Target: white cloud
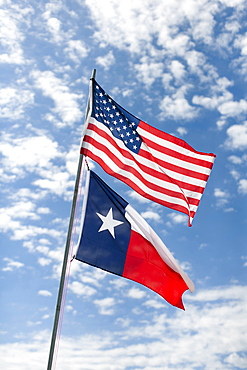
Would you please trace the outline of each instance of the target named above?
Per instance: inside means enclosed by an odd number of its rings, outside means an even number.
[[[38,291],[38,295],[40,295],[46,297],[52,296],[52,293],[50,291],[46,290],[40,290]]]
[[[150,87],[156,79],[162,76],[163,70],[164,67],[162,62],[157,62],[146,56],[145,56],[140,59],[140,63],[139,64],[135,64],[134,68],[136,69],[137,76],[141,82]]]
[[[72,67],[68,64],[62,64],[62,65],[49,55],[44,57],[44,62],[48,68],[48,69],[53,71],[54,74],[67,74],[71,73],[72,69]],[[46,119],[51,122],[55,121],[55,117],[52,114],[48,113],[45,116]]]
[[[37,213],[42,214],[49,214],[51,212],[49,208],[47,207],[40,207],[37,209]]]
[[[32,184],[46,190],[59,196],[66,194],[67,189],[69,186],[72,190],[74,183],[74,181],[69,181],[70,177],[68,173],[67,172],[63,172],[55,169],[55,171],[50,171],[46,173],[46,178],[42,179],[35,180]],[[70,194],[71,193],[68,193],[68,199]]]
[[[138,193],[134,191],[131,190],[127,192],[127,195],[132,199],[139,202],[140,203],[150,203],[150,200],[149,200]]]
[[[54,17],[52,17],[47,19],[47,26],[49,31],[52,35],[54,42],[60,43],[63,39],[62,35],[61,34],[61,21],[58,19]]]
[[[230,171],[230,173],[233,177],[235,180],[239,180],[240,176],[240,173],[238,171],[234,170]]]
[[[42,199],[46,196],[46,193],[41,191],[37,193],[35,193],[31,190],[33,189],[23,188],[19,188],[21,189],[16,189],[16,190],[13,194],[9,195],[10,199],[14,201],[20,201],[18,200],[25,201],[34,200],[36,201]]]
[[[237,149],[239,150],[243,150],[247,148],[247,122],[242,123],[244,124],[239,124],[233,125],[227,129],[227,132],[228,138],[225,143],[226,147],[229,149],[233,150]]]
[[[160,116],[171,118],[177,120],[189,120],[195,118],[198,114],[198,109],[190,105],[186,98],[185,97],[185,89],[183,88],[179,88],[181,89],[178,89],[176,93],[175,93],[170,96],[165,96],[162,100],[160,104],[160,108],[162,112]]]
[[[244,161],[243,160],[242,158],[235,155],[231,155],[233,156],[229,156],[228,159],[231,163],[236,164],[240,164]]]
[[[220,190],[222,189],[216,188],[214,190],[214,196],[218,198],[227,198],[229,195],[226,191],[222,190],[224,191]]]
[[[18,178],[24,177],[29,173],[35,173],[36,177],[31,183],[40,189],[37,193],[32,192],[26,189],[21,189],[17,192],[19,197],[35,199],[41,199],[50,192],[58,196],[62,196],[66,199],[71,199],[78,158],[79,158],[78,149],[75,151],[74,146],[67,154],[63,154],[58,147],[56,142],[44,135],[19,138],[14,138],[7,134],[3,135],[2,143],[0,147],[0,152],[3,156],[2,162],[3,172],[3,181],[12,181]],[[59,165],[54,165],[54,161],[59,158],[66,162]],[[50,211],[42,206],[38,211],[39,214]],[[72,163],[74,158],[76,158],[74,163]],[[18,197],[16,193],[15,198]]]
[[[68,45],[64,50],[64,51],[67,57],[74,61],[76,64],[80,64],[81,63],[83,58],[85,58],[88,54],[88,49],[84,43],[80,40],[70,40],[68,41]]]
[[[128,325],[123,324],[121,330],[104,331],[104,334],[67,337],[63,335],[60,340],[57,362],[57,367],[62,370],[69,369],[73,357],[73,369],[81,369],[82,365],[87,369],[94,370],[98,369],[105,370],[111,369],[114,363],[114,369],[123,370],[133,366],[142,370],[153,369],[182,369],[189,370],[202,368],[206,370],[217,369],[223,370],[236,367],[244,369],[246,358],[246,327],[247,323],[246,302],[246,286],[222,286],[222,287],[204,290],[192,295],[186,294],[186,312],[176,310],[171,313],[163,312],[159,314],[155,312],[145,320],[143,315],[134,322],[127,321]],[[49,334],[44,331],[36,332],[19,341],[0,345],[0,353],[4,369],[18,370],[21,366],[28,370],[34,369],[39,370],[43,369],[46,363],[49,344]],[[98,306],[110,310],[114,308],[115,300],[109,297],[105,300],[98,300]],[[126,338],[133,342],[126,342]],[[150,303],[150,307],[156,304]],[[219,337],[225,339],[219,341]],[[193,355],[190,354],[193,348]]]
[[[82,113],[79,105],[77,100],[82,99],[83,95],[70,92],[68,85],[63,80],[56,77],[52,71],[40,71],[36,70],[31,73],[31,77],[34,79],[36,88],[41,89],[44,95],[50,98],[54,101],[55,107],[50,110],[62,118],[62,125],[71,125],[78,121],[80,121],[82,117]]]
[[[142,212],[141,215],[144,219],[152,220],[158,222],[156,221],[160,221],[160,215],[156,212],[148,210],[149,211]]]
[[[46,314],[42,316],[42,319],[45,320],[50,318],[50,315],[48,314]]]
[[[156,309],[160,309],[160,308],[164,309],[166,306],[161,300],[151,299],[148,300],[143,303],[143,307],[144,306]]]
[[[235,7],[239,10],[242,10],[244,8],[245,4],[245,0],[221,0],[221,4],[222,3],[229,7]]]
[[[246,56],[247,54],[247,33],[243,34],[245,35],[238,35],[235,40],[234,42],[234,46],[237,48],[239,48],[242,55]]]
[[[247,359],[247,357],[244,353],[242,356],[237,354],[238,353],[231,353],[225,360],[225,362],[231,365],[240,369],[246,369]]]
[[[106,297],[108,298],[99,299],[92,301],[95,303],[99,310],[99,314],[104,315],[113,315],[115,311],[114,312],[114,307],[116,303],[114,298],[110,297]]]
[[[185,77],[186,73],[185,66],[180,62],[176,60],[173,60],[170,65],[170,69],[174,78],[179,81],[184,79],[183,78]]]
[[[228,301],[226,300],[233,301],[238,301],[240,297],[240,294],[244,294],[246,286],[236,285],[237,286],[232,285],[234,286],[224,287],[216,287],[212,289],[200,290],[202,291],[195,293],[197,294],[188,295],[187,298],[191,301],[199,301],[204,302],[221,301],[219,300]]]
[[[149,0],[144,3],[139,0],[131,1],[127,1],[123,4],[115,0],[107,0],[104,5],[98,0],[91,1],[87,0],[86,4],[90,10],[92,18],[96,24],[98,30],[94,34],[95,39],[99,41],[100,45],[110,44],[121,49],[127,49],[132,53],[144,55],[149,54],[157,58],[166,56],[166,58],[177,56],[184,57],[189,50],[194,48],[194,41],[203,42],[208,45],[213,43],[213,33],[216,22],[214,18],[221,9],[217,4],[210,1],[197,2],[190,0],[182,3],[178,0],[169,3],[156,0]],[[183,27],[184,33],[180,32],[180,27]],[[155,46],[154,42],[154,38],[157,40]]]
[[[225,106],[232,103],[233,95],[227,89],[234,84],[233,83],[233,82],[228,80],[226,77],[222,77],[224,78],[216,78],[215,83],[214,82],[210,88],[211,92],[210,96],[201,96],[195,95],[192,100],[193,103],[204,107],[211,110],[215,109],[222,110],[221,112],[222,114],[226,114],[226,110],[225,112],[224,107]],[[217,124],[217,125],[220,129],[225,123],[225,118],[221,117]],[[223,111],[221,108],[218,107],[223,107]]]
[[[78,163],[79,157],[79,146],[77,145],[72,145],[72,146],[67,153],[64,154],[66,162],[66,169],[69,173],[71,176],[75,177],[77,170]],[[91,165],[90,168],[92,168]]]
[[[186,135],[188,131],[186,131],[188,130],[183,127],[178,127],[176,131],[177,131],[180,136],[182,136]]]
[[[132,287],[134,288],[131,288],[128,292],[128,297],[136,299],[141,299],[145,297],[146,296],[146,292],[145,291],[138,288]]]
[[[209,63],[202,51],[195,50],[198,42],[214,49],[231,51],[233,41],[241,26],[241,19],[239,10],[243,6],[243,2],[234,3],[236,17],[224,20],[217,31],[217,41],[215,35],[215,27],[218,21],[217,17],[227,5],[228,1],[215,2],[208,0],[202,2],[188,0],[182,4],[179,0],[164,3],[157,0],[153,1],[149,0],[144,4],[139,0],[127,1],[123,4],[115,0],[107,0],[103,5],[99,0],[85,1],[90,11],[92,19],[96,26],[94,37],[101,47],[112,46],[120,49],[129,51],[134,60],[130,62],[136,70],[137,78],[149,88],[157,79],[162,79],[166,93],[159,107],[161,111],[160,117],[166,117],[177,120],[190,120],[196,118],[199,112],[198,108],[192,105],[186,95],[184,85],[187,91],[190,83],[188,76],[196,75],[209,92],[207,96],[195,95],[191,103],[210,109],[216,109],[223,115],[216,123],[220,130],[226,123],[226,118],[238,116],[247,112],[246,100],[242,99],[238,101],[233,101],[233,94],[227,90],[234,83],[225,77],[220,77],[216,67]],[[235,43],[235,47],[241,47],[242,53],[245,57],[245,36]],[[240,64],[244,66],[244,60]],[[145,24],[144,29],[140,26]]]
[[[63,30],[63,27],[64,23],[59,19],[61,15],[60,10],[61,12],[63,4],[59,1],[56,3],[46,3],[45,6],[45,10],[42,15],[42,21],[41,28],[42,26],[42,31],[46,33],[46,38],[50,42],[54,43],[58,45],[62,44],[62,42],[66,42],[71,36],[71,30],[68,30],[67,32]]]
[[[108,70],[114,63],[115,65],[115,58],[112,51],[110,51],[104,56],[100,56],[96,58],[96,63],[100,65],[106,70]]]
[[[115,322],[120,325],[124,328],[129,327],[131,322],[132,321],[128,318],[120,318],[122,317],[118,318],[117,319]]]
[[[192,268],[191,263],[187,261],[183,261],[179,263],[179,264],[182,269],[182,270],[186,271],[190,271]]]
[[[29,90],[13,88],[14,87],[6,87],[0,89],[0,118],[14,120],[12,121],[18,120],[24,117],[25,110],[34,103],[34,93]]]
[[[74,281],[69,284],[69,289],[74,293],[79,296],[87,296],[89,297],[97,293],[96,289],[93,288],[89,286],[83,284],[77,281]]]
[[[41,257],[41,258],[38,259],[38,263],[42,266],[46,266],[51,265],[49,264],[53,261],[50,259]]]
[[[1,27],[0,38],[0,42],[2,46],[4,52],[0,56],[0,63],[4,63],[15,64],[20,65],[25,63],[24,52],[23,54],[22,43],[24,39],[24,35],[21,29],[22,24],[28,23],[27,21],[29,12],[32,12],[32,8],[27,8],[21,7],[17,4],[12,4],[8,2],[8,6],[4,9],[4,6],[0,10],[0,21]]]
[[[19,208],[20,204],[12,207],[0,208],[0,228],[1,232],[10,233],[12,240],[29,240],[35,237],[42,235],[48,235],[53,238],[60,240],[62,235],[61,231],[53,229],[45,228],[29,224],[27,225],[18,220],[19,218],[22,219],[30,218],[32,220],[36,220],[37,218],[34,212],[32,212],[32,208],[27,208],[31,205],[27,205],[26,209]],[[15,212],[16,208],[20,210],[20,214]]]
[[[15,203],[12,207],[4,208],[0,209],[0,212],[2,216],[3,219],[5,214],[6,220],[7,218],[20,219],[25,219],[38,220],[40,217],[36,214],[35,209],[35,204],[29,201],[30,202],[22,202],[22,201]]]
[[[188,216],[181,214],[173,212],[167,215],[170,220],[170,221],[167,222],[167,225],[170,226],[173,224],[187,224],[188,222]]]
[[[42,168],[46,168],[51,166],[51,160],[56,158],[61,157],[62,153],[59,152],[57,143],[46,136],[34,136],[19,138],[14,138],[7,134],[3,136],[1,145],[0,150],[3,156],[3,164],[6,170],[6,171],[14,173],[17,176],[23,176],[23,169],[33,172]]]
[[[216,125],[219,130],[221,130],[227,123],[227,121],[225,117],[224,116],[220,117],[216,122]]]
[[[238,184],[238,192],[242,194],[247,194],[247,179],[241,179]]]
[[[226,191],[219,188],[215,188],[214,191],[214,196],[215,196],[217,200],[216,202],[216,206],[221,208],[222,207],[223,207],[228,203],[229,199],[229,193]]]
[[[3,261],[6,262],[6,267],[2,268],[2,271],[12,271],[16,269],[22,268],[25,265],[22,262],[16,261],[9,258],[3,258]]]
[[[247,112],[247,101],[243,99],[240,99],[240,101],[228,101],[221,104],[218,107],[219,112],[224,115],[228,117],[234,117],[238,116],[242,114],[246,114]]]

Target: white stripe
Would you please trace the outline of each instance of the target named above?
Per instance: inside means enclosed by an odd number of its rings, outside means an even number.
[[[83,147],[91,151],[95,155],[101,158],[104,162],[113,172],[121,175],[127,179],[131,180],[134,183],[142,190],[147,194],[148,194],[152,197],[174,204],[179,205],[187,209],[188,209],[188,203],[182,199],[170,196],[157,191],[151,189],[147,186],[133,174],[120,168],[113,162],[111,158],[106,155],[104,151],[99,150],[90,144],[84,141]],[[193,205],[190,205],[190,211],[196,211],[197,206]],[[145,178],[145,173],[138,168],[138,172]],[[132,167],[136,167],[134,161]],[[166,189],[165,187],[162,188]],[[108,145],[109,148],[109,142]]]
[[[179,273],[192,293],[194,290],[194,285],[190,278],[187,275],[181,268],[178,263],[169,250],[159,237],[149,225],[133,207],[129,203],[125,209],[126,213],[125,214],[125,218],[130,222],[132,230],[136,231],[152,244],[160,256],[163,261],[172,269],[176,272]]]
[[[139,126],[138,127],[136,131],[143,137],[146,138],[163,147],[166,147],[186,156],[194,157],[194,158],[212,163],[213,163],[214,159],[214,157],[209,154],[202,154],[196,153],[185,148],[181,146],[164,139],[157,136],[149,132]]]
[[[143,142],[144,146],[143,150],[146,147],[151,152],[154,157],[158,158],[158,159],[183,168],[190,171],[194,171],[203,174],[209,175],[211,171],[211,169],[196,164],[190,163],[184,160],[176,158],[172,156],[165,154],[162,152],[148,146],[144,143]],[[190,176],[193,177],[193,175]]]
[[[125,158],[115,147],[111,145],[109,141],[98,134],[94,131],[88,130],[87,133],[90,136],[96,141],[110,150],[114,157],[118,158],[122,163],[123,165],[127,165],[133,168],[140,173],[145,180],[151,182],[149,183],[154,183],[164,189],[175,191],[190,197],[200,200],[202,194],[184,190],[183,193],[177,185],[168,182],[164,182],[164,180],[158,179],[154,176],[148,174],[141,169],[135,161]],[[146,192],[157,198],[161,199],[165,201],[170,202],[184,206],[188,209],[187,203],[181,199],[167,195],[163,194],[160,192],[151,189],[145,185],[131,173],[120,168],[119,168],[105,152],[100,150],[88,143],[84,141],[83,147],[90,150],[96,155],[104,160],[107,165],[115,172],[120,174],[124,176],[125,178],[130,179]],[[190,205],[190,210],[195,212],[198,207],[194,205]],[[124,145],[120,139],[116,143],[122,145],[123,149],[126,149]],[[156,165],[156,170],[161,173],[160,168]],[[151,162],[153,169],[155,163]],[[135,155],[136,159],[139,159],[137,155]]]
[[[146,166],[168,176],[174,180],[182,181],[191,185],[200,187],[205,188],[206,182],[202,180],[196,179],[188,176],[182,175],[170,170],[164,169],[156,163],[147,159],[143,157],[138,154],[131,152],[133,159],[134,157],[136,162]],[[110,142],[104,139],[94,131],[88,129],[88,135],[94,138],[97,142],[101,143],[105,142],[105,146],[111,150],[118,159],[120,155],[122,156],[121,161],[133,167],[133,162],[123,156],[114,148],[116,147],[111,146]],[[90,118],[90,122],[100,129],[104,131],[109,136],[109,129],[105,125],[98,121],[93,118]],[[128,150],[122,141],[122,140],[116,138],[112,136],[113,139],[120,148],[124,150]],[[148,181],[155,182],[158,186],[164,187],[163,181],[153,177],[149,179],[145,177]],[[166,188],[170,190],[174,190],[174,188],[167,185]],[[199,193],[199,197],[195,196],[195,199],[200,199],[202,193]],[[181,188],[185,194],[188,190]],[[139,166],[137,169],[135,165],[135,169],[139,170]],[[178,191],[176,186],[175,191]],[[142,148],[145,150],[147,148]],[[150,174],[146,176],[151,176]],[[188,192],[191,194],[191,191]]]

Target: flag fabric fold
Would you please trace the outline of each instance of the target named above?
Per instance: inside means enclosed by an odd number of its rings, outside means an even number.
[[[85,193],[83,209],[84,209],[81,231],[75,258],[78,260],[112,273],[129,279],[137,282],[149,288],[159,294],[169,303],[179,308],[184,309],[182,298],[182,294],[187,290],[194,291],[194,284],[187,275],[181,268],[171,253],[155,232],[134,208],[112,189],[97,175],[92,171],[88,171],[88,180]]]
[[[211,171],[215,157],[215,155],[196,151],[184,141],[157,129],[140,120],[128,112],[117,103],[92,79],[91,108],[87,120],[81,147],[81,153],[97,162],[109,174],[124,182],[141,195],[153,201],[180,212],[187,214],[189,227],[194,217]]]

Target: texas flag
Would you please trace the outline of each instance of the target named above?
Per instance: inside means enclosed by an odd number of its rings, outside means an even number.
[[[85,194],[84,198],[82,226],[76,255],[76,259],[109,272],[129,279],[139,283],[151,289],[160,295],[169,303],[179,308],[184,309],[182,299],[182,295],[188,288],[192,293],[194,289],[194,284],[187,275],[181,268],[168,249],[155,232],[141,216],[137,211],[112,189],[98,176],[92,171],[88,171],[88,175]]]

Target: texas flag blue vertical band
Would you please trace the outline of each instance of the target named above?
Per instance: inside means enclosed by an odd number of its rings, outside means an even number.
[[[90,178],[88,188],[88,192],[85,196],[86,200],[84,219],[76,255],[76,259],[115,274],[138,282],[146,286],[159,294],[174,306],[184,309],[182,301],[182,295],[188,288],[193,292],[194,286],[192,282],[179,266],[177,262],[164,244],[143,218],[120,196],[112,189],[98,176],[91,170],[89,174]]]

